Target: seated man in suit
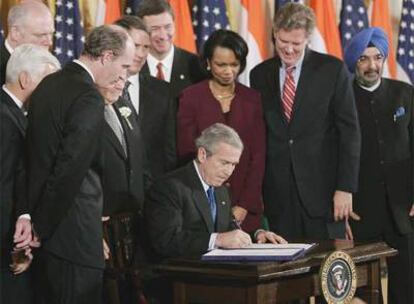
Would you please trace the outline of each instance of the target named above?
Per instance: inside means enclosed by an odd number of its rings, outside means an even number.
[[[145,218],[151,246],[157,256],[161,258],[182,256],[199,255],[204,253],[208,250],[219,247],[224,248],[236,248],[248,245],[252,242],[251,237],[240,229],[235,229],[238,225],[233,221],[230,198],[227,189],[222,185],[231,175],[240,158],[243,149],[243,145],[239,136],[233,129],[217,122],[203,131],[200,137],[196,139],[197,155],[194,161],[179,169],[166,175],[155,183],[149,192],[145,207]],[[286,242],[283,238],[270,231],[259,230],[255,234],[256,241],[262,243],[268,241],[275,243],[282,243]]]
[[[170,84],[172,96],[177,97],[183,89],[190,85],[198,82],[205,78],[203,70],[196,55],[173,45],[175,33],[175,18],[174,13],[169,3],[164,0],[145,0],[140,4],[137,14],[145,23],[150,33],[151,48],[147,63],[142,71],[153,76],[166,81]]]
[[[8,62],[6,75],[7,79],[0,92],[0,166],[1,170],[0,179],[0,230],[1,234],[0,289],[0,303],[32,303],[32,299],[30,279],[30,274],[24,272],[30,264],[32,256],[27,248],[32,238],[31,222],[26,197],[25,171],[23,162],[24,148],[24,143],[27,121],[25,114],[25,106],[31,94],[41,80],[47,75],[60,68],[60,64],[53,55],[41,47],[30,44],[23,44],[15,49]],[[13,244],[17,247],[13,252]]]
[[[151,180],[155,179],[163,174],[176,168],[176,133],[175,120],[176,112],[174,103],[170,95],[169,86],[166,82],[141,72],[142,68],[146,62],[150,47],[150,42],[149,33],[144,23],[139,17],[133,16],[124,16],[115,22],[115,24],[121,26],[128,32],[135,44],[135,54],[133,62],[128,70],[129,77],[123,92],[122,97],[116,104],[120,106],[127,106],[131,108],[132,112],[131,118],[135,120],[138,126],[136,130],[141,132],[145,150],[144,164],[146,185],[149,185]]]
[[[7,62],[10,56],[19,45],[27,43],[38,45],[48,50],[53,45],[54,22],[52,14],[46,5],[40,2],[34,1],[25,1],[10,8],[8,15],[7,26],[8,24],[8,34],[0,51],[0,84],[5,83],[5,75]]]

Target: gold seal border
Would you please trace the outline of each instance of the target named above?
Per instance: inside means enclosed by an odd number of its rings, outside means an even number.
[[[351,303],[356,290],[357,284],[357,275],[356,268],[355,264],[350,255],[342,251],[334,251],[325,258],[321,264],[321,267],[319,273],[321,287],[324,297],[328,304],[347,304]],[[334,298],[333,298],[329,292],[327,280],[328,276],[328,272],[331,266],[335,261],[340,259],[344,261],[349,266],[351,273],[352,280],[351,285],[349,292],[346,296],[342,301],[338,301]]]

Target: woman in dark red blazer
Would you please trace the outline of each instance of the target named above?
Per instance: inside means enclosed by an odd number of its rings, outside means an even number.
[[[210,78],[187,88],[181,94],[178,115],[178,153],[181,160],[188,160],[193,158],[196,150],[194,142],[204,129],[215,123],[220,122],[228,125],[236,130],[244,143],[244,149],[239,163],[229,181],[233,205],[233,214],[244,230],[250,232],[260,228],[263,206],[261,194],[265,160],[265,132],[261,101],[258,92],[237,82],[237,77],[245,69],[248,47],[244,40],[234,32],[226,30],[218,30],[211,35],[204,45],[203,60]]]

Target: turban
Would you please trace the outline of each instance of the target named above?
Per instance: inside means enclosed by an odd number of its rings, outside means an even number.
[[[344,60],[350,72],[354,73],[356,64],[358,59],[362,55],[366,48],[372,46],[376,47],[383,56],[386,57],[388,56],[388,48],[389,48],[387,36],[381,28],[377,27],[370,27],[363,30],[358,33],[350,40],[349,44],[346,48],[344,54]]]

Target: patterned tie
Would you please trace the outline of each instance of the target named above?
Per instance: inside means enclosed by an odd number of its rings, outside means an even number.
[[[165,80],[165,77],[163,71],[163,64],[160,62],[159,62],[156,67],[157,69],[157,73],[156,78],[157,78],[161,80]]]
[[[131,84],[131,82],[127,80],[125,83],[125,85],[122,93],[122,97],[125,102],[126,100],[126,102],[130,107],[132,106],[132,102],[128,89]]]
[[[216,203],[214,192],[214,188],[210,186],[207,191],[207,193],[208,201],[212,217],[213,223],[214,224],[215,224],[217,212],[217,208]]]
[[[286,118],[288,122],[290,121],[292,112],[295,95],[295,82],[293,74],[294,73],[295,67],[290,67],[286,69],[286,74],[285,81],[283,87],[283,93],[282,98],[283,110]]]

